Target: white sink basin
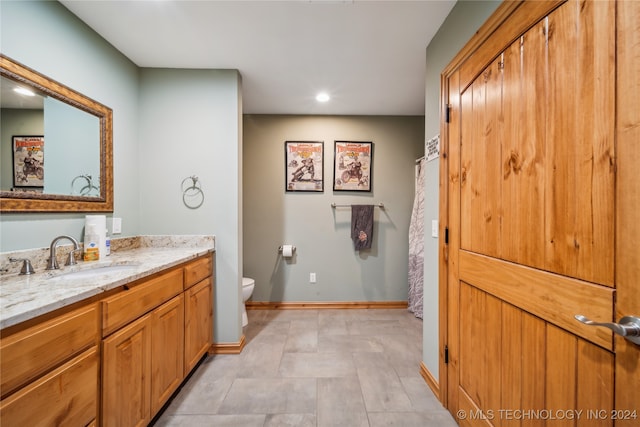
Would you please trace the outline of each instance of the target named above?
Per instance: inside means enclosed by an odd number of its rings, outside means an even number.
[[[108,275],[123,272],[132,271],[136,269],[141,265],[137,264],[112,264],[110,265],[101,265],[91,268],[87,268],[63,273],[50,277],[49,280],[65,280],[87,278],[93,278],[102,275]]]

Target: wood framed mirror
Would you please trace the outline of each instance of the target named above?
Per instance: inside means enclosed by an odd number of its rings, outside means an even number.
[[[45,76],[28,67],[0,54],[0,87],[2,91],[2,127],[0,182],[0,213],[56,212],[113,212],[112,110],[74,90]],[[31,92],[30,101],[15,99],[13,94],[16,86]]]

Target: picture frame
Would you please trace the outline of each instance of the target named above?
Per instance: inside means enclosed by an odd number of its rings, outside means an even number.
[[[288,192],[324,192],[324,141],[285,141],[285,190]]]
[[[13,135],[12,140],[13,168],[13,185],[15,190],[25,190],[28,188],[36,191],[44,187],[44,175],[45,171],[44,164],[44,135]]]
[[[340,141],[336,140],[334,143],[334,158],[333,191],[347,191],[372,192],[373,142],[369,141],[365,142],[359,141]]]

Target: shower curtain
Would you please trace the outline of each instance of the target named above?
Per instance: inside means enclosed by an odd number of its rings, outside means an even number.
[[[423,317],[423,303],[424,251],[424,168],[426,161],[422,157],[417,166],[414,202],[410,223],[409,232],[409,253],[408,292],[408,310],[421,320]]]

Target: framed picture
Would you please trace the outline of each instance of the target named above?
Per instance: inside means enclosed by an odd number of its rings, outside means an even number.
[[[334,164],[333,187],[334,191],[362,191],[369,192],[372,188],[373,142],[340,141],[335,141],[334,156]]]
[[[323,171],[324,145],[322,141],[285,141],[285,189],[289,192],[324,192],[324,187]]]
[[[35,189],[44,187],[44,136],[12,136],[13,168],[13,184],[16,189],[24,187],[29,187]]]

